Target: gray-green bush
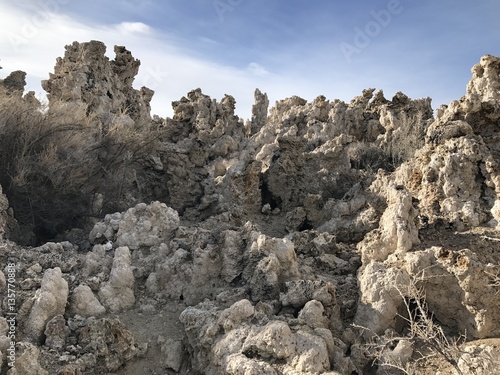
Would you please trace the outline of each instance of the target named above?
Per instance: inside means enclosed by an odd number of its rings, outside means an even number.
[[[106,129],[99,120],[65,104],[52,104],[49,111],[43,112],[33,104],[17,96],[1,95],[0,108],[0,181],[20,224],[32,229],[40,240],[50,238],[62,231],[81,224],[89,216],[100,216],[108,212],[120,209],[126,193],[136,184],[136,173],[141,163],[154,149],[158,136],[152,124],[133,124],[121,120],[125,116],[115,115]],[[100,205],[93,204],[97,200],[103,201]]]

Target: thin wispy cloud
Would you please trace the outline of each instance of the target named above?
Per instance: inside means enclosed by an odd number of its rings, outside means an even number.
[[[270,74],[269,73],[264,67],[257,63],[253,62],[248,65],[247,70],[252,74],[256,76],[261,77],[267,76]]]
[[[119,24],[116,27],[120,32],[128,34],[151,34],[152,30],[149,26],[141,22],[123,22]]]
[[[145,85],[155,90],[152,106],[154,113],[166,116],[172,114],[171,103],[197,87],[218,100],[225,94],[233,95],[237,102],[237,113],[244,118],[250,117],[254,88],[267,92],[271,102],[295,95],[311,100],[319,95],[348,101],[367,87],[382,88],[388,97],[401,90],[411,97],[432,97],[434,107],[463,95],[471,67],[485,53],[500,55],[500,39],[496,18],[500,10],[500,3],[494,0],[473,3],[444,0],[440,2],[400,0],[361,1],[354,3],[321,2],[245,0],[239,1],[219,0],[227,6],[222,16],[211,0],[176,1],[90,0],[84,3],[73,0],[54,0],[42,2],[21,0],[0,4],[0,43],[3,74],[20,69],[28,73],[28,88],[41,94],[40,80],[48,78],[57,57],[64,55],[64,46],[75,41],[101,40],[108,46],[108,57],[113,58],[113,45],[125,45],[142,63],[134,86]],[[354,52],[346,58],[345,45],[352,45]]]
[[[254,85],[259,83],[258,78],[265,76],[269,78],[268,72],[261,66],[253,62],[246,67],[238,68],[202,60],[185,54],[182,47],[178,47],[159,31],[141,22],[124,22],[112,25],[88,26],[62,14],[50,14],[51,22],[41,28],[28,40],[23,40],[14,46],[8,38],[0,38],[0,44],[3,52],[2,62],[5,72],[20,69],[28,72],[28,90],[34,90],[38,95],[42,94],[40,80],[48,78],[48,73],[53,70],[56,58],[64,53],[63,47],[75,40],[83,42],[95,39],[103,41],[108,47],[107,55],[113,59],[113,45],[125,45],[135,57],[141,60],[141,68],[134,85],[138,87],[145,85],[157,91],[152,103],[153,112],[164,116],[172,114],[171,102],[180,98],[192,89],[200,87],[208,94],[220,99],[226,93],[237,97],[239,108],[249,108],[245,113],[247,117],[253,101]],[[27,18],[25,14],[16,9],[3,7],[0,22],[12,19],[12,31],[17,19]],[[22,28],[16,32],[22,36]]]

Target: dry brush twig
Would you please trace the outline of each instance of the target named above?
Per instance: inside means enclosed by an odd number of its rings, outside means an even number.
[[[382,368],[392,369],[404,374],[416,374],[416,366],[419,362],[427,360],[433,357],[438,357],[450,364],[459,375],[463,374],[458,365],[460,359],[465,352],[461,348],[461,344],[466,341],[466,334],[454,338],[448,336],[430,311],[426,302],[425,288],[417,286],[418,282],[426,279],[423,271],[418,276],[411,277],[409,284],[405,284],[395,279],[394,287],[400,295],[404,312],[398,315],[406,324],[406,334],[397,334],[391,330],[387,330],[384,335],[380,335],[365,327],[357,325],[355,327],[362,330],[371,332],[372,338],[365,346],[373,359],[374,364]]]

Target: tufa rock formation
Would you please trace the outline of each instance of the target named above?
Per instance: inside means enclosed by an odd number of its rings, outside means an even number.
[[[57,116],[61,108],[71,108],[99,131],[121,137],[133,128],[133,142],[122,142],[116,158],[127,161],[143,132],[152,132],[156,141],[129,164],[101,163],[116,145],[115,138],[100,144],[94,162],[100,169],[119,169],[115,204],[111,205],[108,192],[87,181],[81,187],[94,193],[77,202],[88,207],[88,214],[71,229],[60,230],[55,240],[27,248],[15,242],[8,229],[17,214],[0,193],[0,232],[8,237],[0,243],[0,263],[15,266],[0,270],[0,352],[7,354],[10,346],[8,312],[11,305],[17,311],[16,362],[10,369],[6,356],[0,362],[7,373],[98,374],[166,373],[171,374],[330,374],[435,373],[490,374],[500,367],[500,264],[498,146],[500,111],[500,58],[485,55],[475,67],[464,97],[438,110],[434,119],[430,98],[413,100],[401,93],[387,100],[380,90],[368,89],[348,103],[319,96],[311,102],[295,96],[277,102],[270,110],[267,95],[256,89],[252,117],[246,124],[234,113],[235,99],[227,94],[218,102],[196,89],[172,104],[175,116],[166,119],[150,118],[151,90],[131,86],[140,64],[124,47],[115,47],[116,58],[110,61],[101,42],[71,44],[44,85],[49,95],[49,116]],[[0,104],[12,100],[36,112],[38,106],[24,96],[15,78],[4,80]],[[14,276],[17,288],[15,304],[8,303],[7,290]],[[10,187],[5,192],[14,208],[18,197]],[[59,156],[67,162],[78,149],[78,145]],[[33,154],[34,162],[50,153],[43,148]],[[421,352],[435,356],[434,361],[423,361]],[[53,180],[43,186],[50,196]],[[11,129],[4,120],[0,134]],[[127,207],[108,213],[106,207]],[[5,187],[13,181],[0,181]]]
[[[76,43],[66,46],[65,57],[57,59],[55,67],[48,80],[42,81],[42,86],[46,92],[50,105],[58,102],[69,103],[77,110],[83,110],[86,115],[96,115],[105,126],[109,126],[113,116],[119,117],[122,122],[139,126],[151,121],[150,110],[150,104],[154,91],[144,87],[139,90],[134,89],[132,85],[140,65],[140,61],[134,58],[126,48],[121,46],[115,46],[114,51],[116,55],[115,59],[110,61],[105,55],[106,47],[103,42],[93,41],[86,43]]]

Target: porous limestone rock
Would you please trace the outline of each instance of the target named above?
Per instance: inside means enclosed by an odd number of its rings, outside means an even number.
[[[162,363],[165,368],[171,369],[177,373],[178,373],[182,365],[184,358],[184,348],[182,342],[170,339],[166,339],[160,336],[158,342],[160,344],[163,357]]]
[[[2,80],[0,80],[0,84],[6,89],[7,94],[12,95],[22,96],[23,94],[26,83],[26,72],[18,70],[19,71],[14,71],[10,73],[7,77]]]
[[[122,121],[130,121],[132,125],[139,127],[150,121],[150,102],[154,92],[146,87],[136,90],[132,85],[140,65],[140,61],[133,58],[130,52],[123,46],[114,46],[115,59],[110,61],[105,55],[106,47],[103,42],[95,41],[83,43],[74,42],[65,47],[65,54],[63,58],[58,58],[55,67],[48,80],[42,81],[42,86],[47,93],[49,105],[54,106],[59,102],[68,103],[74,106],[74,110],[81,110],[85,113],[90,113],[100,117],[104,126],[109,126],[116,118]]]
[[[177,212],[163,203],[156,201],[148,205],[143,203],[138,204],[123,213],[110,214],[105,216],[104,220],[96,224],[89,234],[91,242],[98,243],[110,241],[115,242],[117,246],[127,246],[130,250],[135,250],[143,246],[151,246],[158,245],[163,242],[168,242],[179,225],[179,217]]]
[[[401,117],[407,112],[416,113],[422,111],[422,121],[426,121],[433,116],[429,100],[412,100],[402,94],[396,95],[392,102],[384,99],[382,93],[373,96],[373,90],[367,90],[348,105],[340,101],[330,102],[322,95],[310,103],[296,96],[278,102],[267,117],[267,103],[265,95],[257,91],[253,119],[250,123],[250,138],[245,138],[241,125],[234,113],[234,99],[226,96],[219,104],[197,89],[188,93],[187,97],[173,103],[175,117],[167,122],[165,129],[166,146],[162,158],[162,163],[166,168],[167,203],[185,217],[199,217],[211,213],[229,211],[243,215],[260,213],[263,207],[269,207],[272,212],[288,214],[299,210],[302,216],[287,229],[292,230],[323,224],[338,212],[333,207],[336,199],[344,199],[343,205],[354,197],[348,193],[357,182],[367,180],[367,174],[355,168],[349,155],[350,143],[363,145],[358,141],[374,141],[385,132],[380,122],[380,111],[384,108],[387,113],[395,113]],[[377,218],[367,218],[366,212],[352,231],[361,235],[372,229]],[[360,216],[360,211],[366,210],[366,199],[358,195],[351,205],[350,215]],[[351,230],[348,222],[353,219],[344,214],[337,227],[348,237]],[[201,202],[197,207],[192,207],[190,202]]]
[[[457,231],[444,247],[437,239],[438,246],[420,249],[410,252],[396,251],[397,257],[392,257],[386,252],[378,232],[372,232],[358,245],[363,252],[363,266],[358,275],[361,297],[356,316],[355,323],[379,333],[394,328],[404,299],[420,298],[416,295],[416,288],[422,288],[428,310],[439,322],[458,335],[467,332],[467,338],[482,338],[498,336],[498,293],[494,290],[498,285],[498,260],[496,256],[497,238],[481,235],[486,229],[481,225],[498,226],[499,167],[497,162],[498,148],[498,130],[495,124],[500,116],[498,97],[500,59],[486,55],[473,69],[473,75],[464,97],[439,110],[436,120],[428,127],[424,147],[417,151],[414,158],[400,166],[390,178],[378,176],[371,186],[379,186],[375,191],[387,192],[386,186],[399,186],[404,191],[409,190],[414,198],[412,203],[419,213],[419,221],[414,227],[435,232],[438,237],[453,229]],[[418,244],[412,234],[405,243],[407,250]],[[469,229],[470,241],[463,241],[464,237],[459,232]],[[490,362],[482,360],[487,368]],[[415,213],[407,217],[415,219]],[[391,235],[393,243],[397,236]],[[380,223],[386,221],[383,215]]]
[[[414,350],[411,340],[402,339],[397,342],[394,347],[389,346],[389,347],[383,349],[380,355],[380,362],[383,363],[390,364],[394,366],[398,366],[401,368],[406,368],[413,354]],[[386,366],[380,366],[376,374],[387,374]]]
[[[329,328],[329,322],[328,318],[324,315],[325,309],[321,302],[315,300],[311,300],[306,303],[298,315],[298,319],[303,322],[303,324],[309,325],[312,328]]]
[[[346,355],[347,350],[348,346],[338,338],[333,336],[331,330],[324,328],[314,328],[314,335],[319,337],[325,341],[328,352],[330,364],[330,368],[334,370],[340,374],[352,374],[355,372],[361,373],[360,372],[353,363],[350,357]]]
[[[500,294],[495,288],[495,278],[499,271],[497,265],[490,263],[486,263],[475,253],[468,249],[450,250],[440,247],[435,247],[422,251],[406,254],[404,265],[409,275],[417,279],[420,277],[418,285],[425,290],[426,301],[430,310],[443,324],[460,332],[467,332],[468,337],[475,338],[497,337],[500,333],[500,311],[495,307],[500,305]]]
[[[244,271],[244,274],[252,272],[250,279],[250,290],[253,301],[258,301],[262,299],[274,299],[279,296],[279,292],[286,281],[295,280],[299,276],[297,260],[293,243],[287,239],[270,238],[261,234],[255,240],[251,245],[249,251],[250,262]],[[256,266],[253,259],[258,260]]]
[[[85,257],[82,273],[85,277],[93,276],[99,274],[109,274],[112,264],[113,258],[105,252],[107,248],[111,250],[108,245],[106,248],[106,246],[98,244],[93,247],[91,252],[88,252]]]
[[[2,355],[0,359],[0,370],[3,370],[3,365],[8,363],[13,361],[16,350],[16,349],[15,345],[10,345],[12,344],[11,339],[6,336],[0,336],[0,351]],[[10,358],[8,357],[11,356]]]
[[[238,299],[226,308],[218,308],[216,304],[225,303],[228,296],[232,302],[230,291],[226,292],[227,297],[218,296],[213,302],[204,302],[194,307],[188,307],[180,316],[188,336],[188,350],[192,353],[191,357],[196,368],[201,368],[207,374],[231,373],[236,370],[236,362],[251,371],[263,371],[271,373],[277,370],[263,361],[273,362],[272,342],[286,336],[288,341],[293,341],[295,333],[291,331],[288,321],[280,316],[277,321],[273,315],[279,311],[281,305],[277,300],[271,301],[272,295],[262,293],[262,298],[255,306],[251,305],[254,298],[252,282],[257,282],[256,274],[261,276],[260,285],[272,279],[277,290],[283,292],[282,305],[301,307],[303,311],[293,324],[300,322],[304,325],[305,332],[311,332],[308,322],[318,329],[325,329],[330,335],[325,332],[315,333],[313,341],[320,340],[326,349],[327,362],[324,366],[329,367],[329,363],[339,369],[354,368],[344,356],[346,349],[342,349],[334,343],[331,331],[325,327],[336,326],[337,331],[340,327],[339,313],[335,295],[335,288],[332,282],[304,280],[294,280],[300,275],[296,253],[298,249],[290,244],[295,243],[300,244],[300,251],[304,251],[301,246],[311,246],[312,240],[300,242],[293,236],[287,241],[263,235],[248,224],[240,234],[242,241],[235,241],[235,233],[225,232],[219,243],[222,249],[226,248],[225,235],[231,233],[231,244],[237,244],[245,249],[242,256],[245,267],[240,277],[243,281],[250,280],[249,286],[250,298]],[[297,366],[310,367],[317,356],[323,357],[324,352],[307,354],[307,349],[296,358]],[[287,373],[301,373],[291,365],[295,353],[276,353],[289,363]],[[273,333],[275,326],[285,331],[290,330],[292,336],[282,335]],[[318,247],[327,249],[336,245],[330,243],[322,247],[318,238]],[[269,263],[274,266],[272,270],[260,267]],[[281,263],[288,265],[285,273],[281,266]],[[234,290],[235,298],[243,292]],[[310,303],[304,308],[310,300],[317,300]],[[290,293],[285,297],[287,288]],[[173,280],[167,284],[173,286]],[[189,251],[183,250],[186,256]],[[330,356],[335,362],[330,362]],[[278,281],[281,277],[283,284]],[[279,292],[274,297],[278,298]]]
[[[251,299],[256,302],[269,299],[276,299],[281,288],[280,283],[280,274],[282,270],[280,262],[275,254],[270,254],[259,261],[255,268],[253,275],[250,281]]]
[[[151,246],[158,245],[162,242],[168,242],[179,225],[179,217],[177,212],[163,203],[156,201],[149,205],[143,204],[139,204],[125,212],[119,224],[118,230],[116,234],[116,242],[117,246],[126,246],[133,251],[141,246]]]
[[[66,280],[62,278],[62,273],[60,267],[45,270],[40,289],[37,290],[34,303],[30,311],[28,319],[24,327],[24,334],[34,343],[39,343],[43,334],[47,323],[53,318],[58,315],[63,315],[65,311],[68,295],[68,284]]]
[[[272,366],[265,362],[252,360],[242,354],[233,354],[228,357],[226,365],[224,369],[227,374],[234,375],[277,375],[278,373]]]
[[[296,369],[298,373],[303,373],[322,374],[330,369],[330,365],[328,351],[326,342],[320,337],[303,331],[300,331],[295,334],[297,355],[292,359],[292,366]]]
[[[243,260],[244,256],[244,251],[243,240],[239,232],[232,230],[227,230],[222,233],[223,238],[222,257],[222,265],[221,276],[226,282],[230,282],[237,278],[242,272],[244,268],[244,264]]]
[[[448,140],[455,138],[459,138],[464,136],[473,135],[473,130],[470,124],[462,120],[457,120],[448,122],[445,126],[439,121],[433,122],[428,128],[426,132],[426,141],[429,143],[442,143]]]
[[[404,306],[404,301],[419,298],[417,290],[421,288],[425,293],[426,305],[431,313],[443,324],[457,332],[463,333],[467,332],[467,336],[473,338],[495,337],[499,334],[498,327],[500,317],[496,308],[500,303],[499,293],[493,293],[495,276],[498,272],[498,267],[490,263],[482,263],[476,254],[467,249],[456,251],[448,250],[441,247],[434,247],[426,250],[407,253],[398,264],[392,264],[388,261],[384,262],[370,261],[359,274],[361,301],[356,316],[356,324],[377,333],[383,332],[387,329],[395,329],[396,317]]]
[[[195,306],[186,308],[180,315],[179,319],[184,326],[188,344],[191,352],[191,359],[192,363],[195,368],[204,369],[206,374],[216,374],[217,365],[211,362],[212,355],[211,351],[214,344],[220,328],[217,318],[218,318],[217,307],[213,302],[207,300]]]
[[[277,321],[272,321],[262,327],[253,327],[243,345],[242,352],[250,352],[264,358],[285,359],[293,356],[296,351],[296,338],[289,326],[285,322]]]
[[[453,101],[450,105],[440,109],[437,120],[444,123],[457,118],[462,119],[471,124],[476,134],[481,132],[500,117],[499,93],[500,81],[498,74],[500,70],[500,57],[496,57],[491,55],[485,55],[481,57],[480,62],[472,67],[472,77],[468,84],[465,96],[459,100]]]
[[[7,215],[8,217],[7,211],[9,207],[8,201],[6,197],[2,192],[2,188],[0,184],[0,241],[2,240],[5,232],[5,228],[7,223]]]
[[[405,185],[419,201],[419,210],[429,224],[441,220],[451,223],[459,230],[474,227],[489,221],[496,226],[500,219],[499,206],[500,187],[499,168],[497,159],[498,145],[498,132],[496,123],[500,117],[500,108],[498,89],[500,85],[500,58],[486,55],[472,69],[473,76],[467,86],[466,94],[462,98],[438,109],[436,119],[428,128],[426,136],[426,145],[416,154],[416,158],[396,171],[396,183]]]
[[[234,114],[235,104],[234,98],[227,95],[219,102],[202,93],[201,89],[194,89],[180,100],[172,103],[174,111],[173,119],[167,121],[165,129],[165,146],[162,155],[162,162],[165,166],[165,180],[167,204],[184,216],[193,218],[205,217],[216,212],[225,211],[231,206],[232,202],[224,201],[222,195],[228,193],[232,195],[231,188],[224,183],[225,176],[231,167],[239,164],[246,168],[248,156],[241,152],[246,143],[243,122]]]
[[[104,306],[112,312],[117,312],[129,309],[131,307],[135,304],[134,286],[135,280],[131,266],[131,261],[130,250],[126,247],[120,247],[115,250],[115,252],[112,269],[109,277],[109,281],[102,286],[98,293],[99,299]]]
[[[65,347],[66,341],[70,331],[63,316],[61,315],[57,315],[48,322],[45,329],[44,333],[46,338],[45,341],[45,345],[53,349],[61,349]]]
[[[7,285],[7,280],[5,274],[1,269],[0,271],[0,292],[4,293],[3,292]]]
[[[250,128],[249,130],[251,136],[256,133],[266,124],[267,120],[269,101],[266,93],[262,93],[259,89],[256,89],[254,95],[255,103],[252,107],[252,116],[250,124]]]
[[[243,322],[248,320],[253,317],[255,313],[255,309],[249,300],[243,299],[235,303],[225,310],[220,314],[220,323],[226,332],[236,327],[240,326]]]
[[[379,121],[380,106],[387,102],[380,99],[381,94],[373,98],[373,90],[366,90],[361,97],[356,99],[349,105],[339,101],[329,102],[322,96],[309,103],[298,97],[289,98],[279,102],[271,110],[267,123],[253,138],[256,148],[255,160],[261,162],[261,189],[262,193],[261,208],[269,206],[271,210],[277,209],[288,217],[288,222],[284,225],[289,232],[324,225],[322,229],[341,235],[348,241],[356,236],[361,237],[376,226],[380,214],[367,207],[368,202],[363,191],[356,194],[355,189],[367,183],[367,175],[358,168],[363,163],[354,161],[350,150],[355,146],[362,150],[366,149],[365,145],[359,142],[369,137],[375,140],[384,130]],[[413,102],[407,98],[407,103],[398,107],[398,111],[422,109],[427,117],[431,116],[430,101],[423,103]],[[366,119],[366,126],[373,130],[369,136],[363,125]],[[386,110],[392,111],[396,104]],[[356,225],[352,225],[352,221],[357,221]]]
[[[180,319],[184,324],[188,338],[196,368],[203,368],[204,373],[212,375],[224,373],[233,374],[262,372],[272,374],[278,373],[272,364],[276,359],[286,361],[291,360],[295,352],[295,336],[287,323],[279,320],[273,320],[261,325],[255,325],[248,315],[252,310],[248,300],[241,300],[225,310],[218,310],[213,303],[207,301],[194,307],[190,307],[181,313]],[[225,325],[227,317],[238,315],[241,324],[234,324],[234,329]],[[244,366],[238,369],[238,365]],[[231,322],[236,323],[236,319]],[[244,368],[246,372],[241,372]]]
[[[390,102],[381,96],[379,91],[373,100],[372,105],[378,104],[381,107],[378,109],[380,116],[380,124],[388,132],[384,135],[389,135],[391,131],[394,132],[403,129],[402,123],[407,119],[413,116],[421,117],[421,120],[425,121],[433,118],[433,112],[431,104],[431,98],[411,99],[408,96],[401,92],[396,93]]]
[[[458,362],[458,367],[462,372],[464,374],[469,374],[486,375],[495,373],[500,367],[500,344],[498,339],[490,339],[486,340],[472,341],[462,345],[462,353]]]
[[[97,357],[92,353],[86,353],[79,358],[73,363],[63,366],[59,371],[58,375],[79,375],[86,372],[96,372],[100,371],[96,368],[97,362]],[[69,358],[64,356],[60,359],[67,359]]]
[[[184,300],[188,304],[193,305],[203,300],[214,292],[220,284],[225,284],[220,277],[222,266],[222,256],[218,247],[210,243],[210,232],[200,229],[191,230],[181,227],[178,232],[177,243],[168,250],[168,255],[158,259],[157,265],[148,277],[148,289],[153,290],[159,290],[171,297]]]
[[[335,293],[335,287],[332,283],[319,280],[320,281],[304,280],[300,280],[296,281],[290,281],[285,283],[287,291],[280,296],[280,302],[285,306],[293,306],[295,309],[303,306],[309,301],[315,300],[320,302],[324,306],[331,306],[336,302]]]
[[[485,166],[481,165],[483,161],[491,159],[491,154],[481,138],[471,135],[446,140],[437,145],[428,144],[417,153],[414,163],[405,165],[396,172],[396,181],[409,189],[418,201],[419,209],[421,216],[426,218],[426,222],[431,223],[442,220],[452,224],[458,230],[475,227],[487,221],[489,206],[482,192],[489,189],[482,182],[485,177],[490,178],[485,172]]]
[[[383,263],[375,261],[370,261],[363,269],[358,276],[361,299],[359,303],[355,318],[356,324],[367,329],[366,334],[371,337],[372,333],[381,334],[388,328],[395,328],[395,318],[404,302],[404,292],[405,286],[410,285],[410,278],[406,273],[396,268],[393,268]]]
[[[89,318],[88,324],[79,331],[78,343],[85,351],[93,353],[93,355],[104,362],[104,371],[112,372],[117,370],[125,363],[132,360],[138,356],[142,356],[147,349],[147,345],[139,344],[129,330],[117,319],[104,318],[97,320],[94,318]]]
[[[26,231],[22,233],[19,225],[14,216],[14,211],[10,206],[7,197],[3,192],[1,184],[0,186],[0,244],[3,242],[4,238],[21,243],[29,237],[29,235]]]
[[[0,317],[0,336],[6,336],[8,331],[9,331],[9,325],[5,317]]]
[[[7,375],[49,375],[49,372],[40,366],[39,361],[40,351],[34,344],[23,342],[21,342],[16,345],[17,350],[16,355],[15,365],[8,372],[7,370]]]
[[[98,316],[104,314],[106,310],[105,309],[94,294],[89,286],[85,285],[80,285],[73,290],[70,303],[70,310],[73,314],[78,315],[85,317]]]
[[[363,240],[358,244],[358,248],[362,254],[363,263],[372,260],[384,261],[392,253],[403,254],[412,248],[413,245],[419,243],[418,232],[416,224],[416,219],[418,211],[414,208],[411,193],[402,186],[389,186],[387,189],[387,202],[388,206],[384,213],[380,219],[379,228],[367,234]]]
[[[291,241],[269,237],[253,230],[232,231],[207,224],[207,229],[200,227],[195,228],[179,227],[176,233],[176,238],[168,245],[160,246],[161,250],[156,251],[148,258],[158,263],[153,268],[150,261],[137,257],[141,265],[137,270],[147,276],[146,288],[150,292],[158,291],[166,295],[181,299],[191,305],[201,302],[205,298],[216,295],[226,289],[228,284],[238,280],[249,286],[252,301],[256,302],[262,299],[277,299],[281,288],[287,280],[295,280],[299,274],[295,252]],[[160,251],[165,255],[160,257]],[[273,290],[272,294],[267,291]]]

